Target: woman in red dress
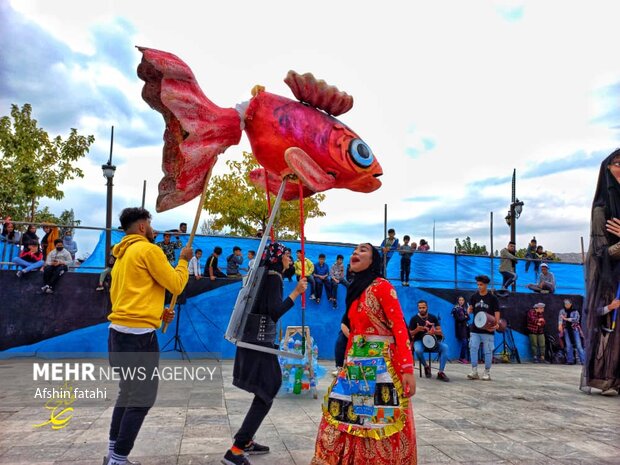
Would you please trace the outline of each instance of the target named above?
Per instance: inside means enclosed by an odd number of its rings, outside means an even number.
[[[347,292],[347,314],[350,333],[345,364],[329,389],[323,405],[323,416],[319,428],[312,465],[415,465],[417,461],[417,451],[413,413],[410,398],[415,392],[412,352],[406,325],[396,292],[390,283],[381,277],[381,257],[371,244],[365,243],[357,246],[351,257],[350,264],[355,277]]]

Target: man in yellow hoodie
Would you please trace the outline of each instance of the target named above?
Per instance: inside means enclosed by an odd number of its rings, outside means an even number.
[[[127,460],[145,418],[157,395],[158,379],[152,375],[159,362],[159,348],[156,331],[161,325],[164,306],[165,289],[177,295],[182,292],[188,280],[188,262],[194,254],[191,248],[183,247],[176,269],[171,266],[161,248],[153,243],[155,236],[151,223],[151,214],[143,208],[126,208],[120,214],[120,224],[126,235],[113,251],[116,261],[111,273],[112,281],[110,292],[113,312],[107,317],[111,321],[108,342],[110,364],[114,367],[125,368],[138,368],[133,372],[142,374],[133,378],[121,376],[119,395],[112,416],[109,437],[109,453],[104,459],[103,465],[127,465],[136,463]],[[169,309],[163,316],[163,322],[170,322],[174,317],[174,309]]]

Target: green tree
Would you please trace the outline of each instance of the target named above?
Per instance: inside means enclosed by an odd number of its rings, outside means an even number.
[[[478,245],[475,241],[472,245],[471,239],[468,235],[462,242],[457,238],[455,239],[456,249],[457,253],[463,254],[482,255],[488,255],[487,248],[483,245]]]
[[[75,165],[79,159],[85,156],[95,139],[92,135],[80,136],[73,127],[65,141],[59,135],[51,139],[47,132],[37,126],[37,120],[32,118],[32,109],[30,104],[24,104],[21,109],[16,105],[11,105],[11,115],[0,118],[0,215],[10,216],[17,221],[40,221],[50,211],[40,210],[37,216],[40,198],[46,197],[59,200],[65,197],[61,187],[68,180],[83,177],[83,171]]]
[[[248,180],[251,171],[260,167],[251,153],[244,152],[242,161],[226,161],[229,172],[220,176],[214,176],[211,180],[204,204],[204,208],[213,216],[209,226],[212,231],[221,231],[225,228],[229,228],[232,234],[247,236],[253,236],[258,228],[265,229],[268,219],[268,208],[265,192],[250,184]],[[281,239],[300,238],[299,200],[286,202],[282,201],[275,228]],[[304,199],[304,216],[306,220],[313,218],[326,216],[324,212],[320,210],[320,204],[325,198],[325,194],[316,194],[311,197]],[[272,196],[272,203],[276,197]]]

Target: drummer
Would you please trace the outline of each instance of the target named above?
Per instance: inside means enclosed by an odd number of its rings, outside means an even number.
[[[476,315],[480,312],[485,312],[490,315],[494,316],[496,324],[489,329],[478,328],[475,324],[471,324],[470,347],[470,353],[472,368],[472,372],[466,376],[468,379],[475,380],[480,379],[477,368],[479,347],[481,343],[484,345],[484,350],[485,370],[482,376],[482,380],[491,381],[490,371],[492,364],[492,357],[494,346],[494,338],[495,330],[500,326],[496,323],[500,320],[499,302],[496,296],[488,292],[489,277],[485,275],[478,275],[475,279],[479,290],[470,297],[469,302],[468,313]]]
[[[414,353],[417,359],[423,364],[426,378],[431,378],[431,369],[424,358],[424,353],[425,347],[428,352],[439,352],[440,364],[437,379],[445,382],[449,382],[449,378],[445,375],[444,371],[448,358],[449,347],[446,343],[440,342],[443,338],[442,330],[438,318],[434,315],[428,313],[428,303],[424,300],[419,300],[417,305],[418,307],[418,314],[412,317],[409,323],[409,331],[413,339]],[[432,343],[423,344],[423,338],[427,335],[431,336]]]

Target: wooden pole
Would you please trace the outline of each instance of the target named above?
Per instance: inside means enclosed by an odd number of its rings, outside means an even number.
[[[197,209],[192,227],[191,233],[188,240],[186,247],[192,247],[193,240],[198,226],[206,195],[212,171],[209,171],[206,177],[203,189]],[[170,309],[174,309],[177,299],[178,295],[173,295],[169,307]],[[162,333],[166,333],[169,323],[165,323],[162,329]],[[162,319],[165,312],[165,308],[162,314]]]

